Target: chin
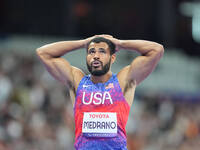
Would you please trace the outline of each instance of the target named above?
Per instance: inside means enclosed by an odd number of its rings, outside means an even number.
[[[92,71],[102,71],[103,70],[102,67],[94,68],[93,66]]]

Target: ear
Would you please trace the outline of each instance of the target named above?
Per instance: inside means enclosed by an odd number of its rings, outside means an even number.
[[[113,64],[114,63],[116,58],[116,54],[112,54],[111,57],[111,63]]]

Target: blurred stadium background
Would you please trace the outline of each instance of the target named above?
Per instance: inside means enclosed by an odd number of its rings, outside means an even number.
[[[74,134],[73,111],[66,88],[56,81],[46,72],[36,56],[35,49],[45,44],[62,40],[71,40],[82,39],[95,34],[107,33],[121,39],[142,39],[155,41],[163,44],[165,48],[165,54],[155,71],[136,89],[136,94],[130,115],[127,127],[128,137],[128,146],[129,150],[199,150],[200,144],[200,34],[200,0],[155,0],[151,1],[139,0],[129,0],[125,1],[109,0],[15,0],[1,0],[0,3],[0,115],[0,150],[73,150]],[[118,54],[118,59],[112,68],[113,72],[117,72],[124,66],[130,63],[137,54],[128,52],[120,51]],[[85,61],[85,50],[79,50],[66,56],[71,64],[81,68],[86,72]]]

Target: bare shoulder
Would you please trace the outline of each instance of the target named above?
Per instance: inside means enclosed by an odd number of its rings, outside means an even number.
[[[80,69],[76,67],[72,66],[72,70],[73,80],[75,88],[75,91],[77,89],[79,84],[81,80],[84,76],[85,75],[83,71]]]

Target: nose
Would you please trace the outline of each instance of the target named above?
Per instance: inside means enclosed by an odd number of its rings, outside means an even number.
[[[94,58],[95,59],[99,59],[100,55],[101,54],[97,51],[96,53],[95,51]]]

